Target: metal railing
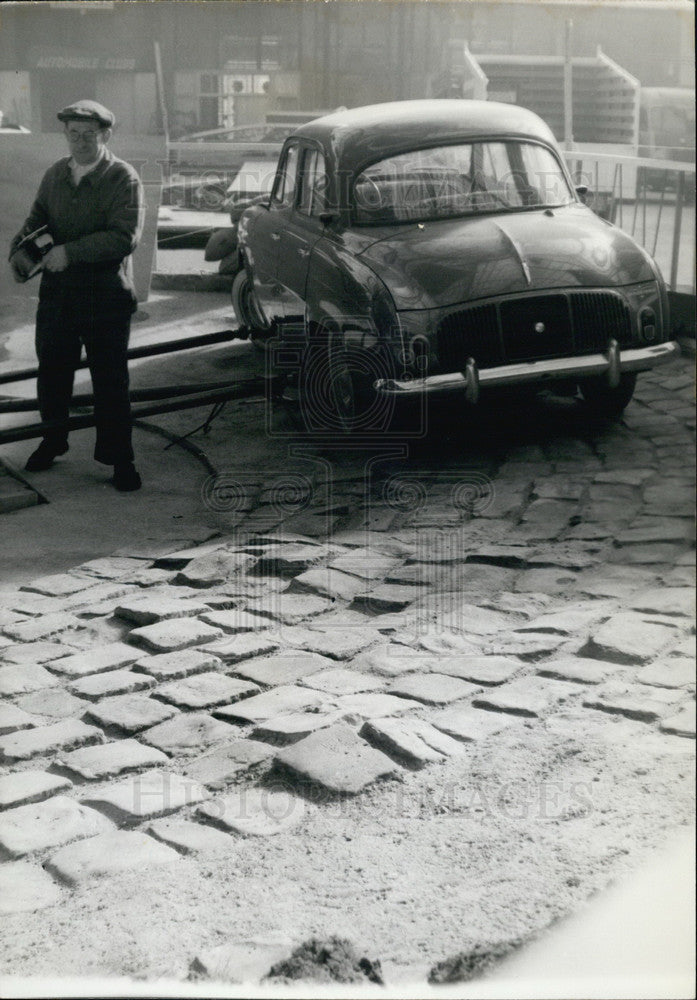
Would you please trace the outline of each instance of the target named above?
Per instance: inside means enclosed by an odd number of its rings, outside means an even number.
[[[589,187],[587,202],[600,215],[624,230],[646,249],[657,262],[671,291],[695,294],[695,163],[682,160],[666,160],[585,150],[581,145],[565,153],[574,181]]]

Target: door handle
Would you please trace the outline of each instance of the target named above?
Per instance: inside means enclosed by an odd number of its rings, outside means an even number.
[[[309,256],[310,252],[309,250],[304,248],[300,248],[299,250],[298,248],[298,253],[301,258],[305,258]]]
[[[280,241],[280,237],[281,239],[280,233],[275,232],[271,232],[271,239],[276,242]]]

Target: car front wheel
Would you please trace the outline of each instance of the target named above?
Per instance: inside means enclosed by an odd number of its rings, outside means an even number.
[[[619,418],[630,401],[635,389],[637,378],[636,373],[623,373],[617,386],[611,388],[603,377],[593,377],[582,380],[579,384],[580,392],[594,416],[610,419]]]
[[[365,435],[381,434],[390,428],[394,414],[395,403],[393,398],[377,396],[373,388],[373,381],[390,376],[384,360],[378,355],[346,344],[342,335],[336,332],[324,331],[307,345],[301,368],[299,384],[301,408],[307,430]]]

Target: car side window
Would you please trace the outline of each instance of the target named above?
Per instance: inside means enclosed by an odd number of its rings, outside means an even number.
[[[301,213],[315,217],[319,216],[326,209],[326,194],[327,178],[325,160],[323,154],[318,150],[310,148],[305,151],[303,162],[303,169],[298,208]]]
[[[275,181],[272,196],[272,201],[286,207],[292,207],[294,200],[294,195],[298,171],[299,153],[299,147],[296,143],[287,148],[279,173]]]

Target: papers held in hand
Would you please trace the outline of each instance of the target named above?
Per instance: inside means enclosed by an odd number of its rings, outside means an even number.
[[[42,270],[44,258],[54,245],[53,239],[49,233],[47,226],[43,226],[24,237],[18,245],[11,258],[13,266],[25,281],[29,279]]]

